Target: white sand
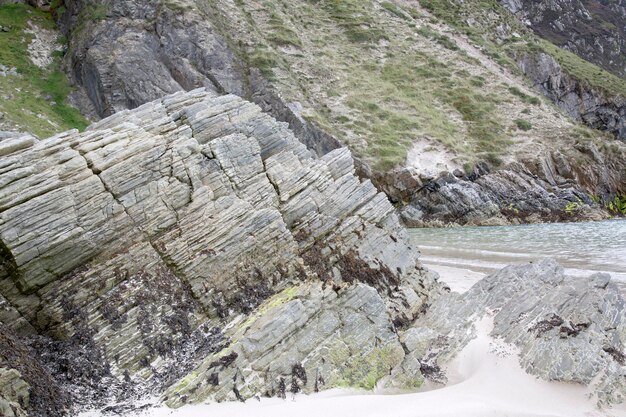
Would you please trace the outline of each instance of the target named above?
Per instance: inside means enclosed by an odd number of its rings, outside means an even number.
[[[440,281],[449,286],[452,291],[463,293],[470,289],[474,284],[486,276],[485,274],[467,269],[435,264],[424,263],[427,268],[438,273],[440,277]]]
[[[288,400],[273,399],[249,400],[245,403],[229,403],[189,406],[176,410],[162,408],[150,410],[133,416],[168,417],[418,417],[506,417],[596,417],[605,416],[626,417],[626,408],[598,411],[593,400],[588,398],[586,389],[578,385],[540,381],[525,373],[519,366],[513,349],[488,337],[492,324],[489,318],[478,323],[479,336],[471,342],[446,369],[450,382],[446,387],[415,393],[399,395],[377,395],[335,390],[309,396],[300,395]],[[80,417],[95,417],[99,414],[84,413]]]

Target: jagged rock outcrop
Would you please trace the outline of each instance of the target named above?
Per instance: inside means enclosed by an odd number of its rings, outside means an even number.
[[[301,117],[295,108],[282,100],[257,69],[249,64],[249,58],[239,54],[228,34],[218,28],[220,18],[212,15],[217,12],[207,5],[200,7],[193,0],[185,0],[150,2],[131,0],[108,2],[97,2],[89,0],[68,1],[59,22],[61,29],[70,41],[66,62],[70,77],[80,89],[74,95],[75,103],[95,117],[105,117],[125,109],[132,109],[170,93],[202,87],[221,93],[231,93],[248,99],[256,103],[278,120],[288,122],[297,137],[320,155],[342,146],[337,140]]]
[[[447,292],[432,273],[423,269],[391,203],[367,181],[358,180],[349,151],[342,147],[317,159],[286,127],[239,97],[199,89],[172,95],[100,121],[82,133],[72,131],[40,141],[25,134],[0,140],[0,408],[6,415],[64,415],[70,410],[92,407],[123,413],[133,408],[135,399],[153,397],[173,407],[206,400],[243,400],[257,395],[285,397],[287,393],[312,392],[332,387],[415,389],[427,378],[442,382],[441,366],[471,338],[472,318],[497,309],[495,333],[522,348],[521,364],[530,372],[545,378],[589,384],[592,379],[602,404],[623,400],[623,300],[606,275],[585,281],[566,278],[553,262],[509,268],[484,280],[463,296]]]
[[[518,347],[520,364],[527,372],[549,381],[561,381],[588,385],[599,403],[605,405],[623,402],[626,395],[626,355],[625,303],[618,288],[608,275],[599,273],[587,278],[577,278],[565,276],[561,267],[553,259],[535,263],[508,267],[483,279],[462,295],[455,293],[439,298],[430,308],[427,314],[403,335],[403,342],[410,352],[404,359],[408,364],[416,359],[428,362],[433,370],[443,364],[473,337],[476,323],[484,317],[491,317],[493,321],[491,336]]]
[[[386,132],[390,126],[377,126],[358,133],[356,128],[379,118],[386,120],[401,108],[398,126],[418,126],[429,124],[428,120],[408,122],[413,113],[427,113],[425,109],[402,113],[416,104],[409,102],[374,114],[379,104],[371,103],[367,109],[354,104],[362,99],[334,99],[354,86],[343,85],[336,91],[325,91],[328,79],[322,74],[332,71],[314,56],[324,44],[316,43],[288,46],[279,43],[275,51],[291,62],[289,75],[277,62],[260,59],[267,52],[252,46],[255,42],[245,28],[264,31],[264,9],[229,1],[211,5],[191,0],[144,2],[133,0],[106,2],[81,0],[67,2],[64,13],[58,15],[59,26],[69,41],[65,62],[71,79],[83,92],[74,96],[76,103],[93,103],[92,114],[101,117],[132,108],[170,93],[204,87],[219,93],[230,93],[250,99],[278,120],[287,122],[298,139],[320,156],[346,145],[357,151],[365,146],[378,150],[362,152],[356,162],[356,172],[361,177],[370,179],[395,202],[423,201],[411,207],[438,205],[444,202],[431,203],[423,190],[430,190],[420,178],[427,167],[408,167],[409,162],[398,159],[396,169],[375,169],[380,158],[401,153],[401,131],[389,138],[378,137],[380,131]],[[552,66],[533,66],[527,56],[520,64],[541,90],[574,118],[621,137],[625,134],[623,101],[590,90],[563,72],[553,60]],[[532,143],[527,136],[556,135],[559,144],[541,139],[544,149],[572,146],[574,125],[563,115],[533,109],[541,105],[525,92],[526,87],[520,78],[511,99],[521,101],[504,112],[516,122],[528,120],[528,133],[519,133],[517,129],[503,130],[513,120],[505,120],[497,138],[486,140],[480,139],[477,147],[494,148],[489,154],[482,152],[472,162],[500,152],[507,162],[519,160],[518,156],[488,144],[492,140],[508,143],[504,137],[513,131],[517,137],[511,142]],[[499,209],[499,216],[516,221],[528,218],[505,210],[520,197],[519,205],[524,207],[524,187],[504,188],[505,181],[498,186],[498,198],[488,189],[473,187],[480,199]],[[574,187],[577,194],[591,193],[604,196],[603,186],[568,185],[562,190],[555,184],[547,185],[533,194],[550,194],[550,188],[563,197],[543,198],[531,208],[551,213],[573,200],[570,188]],[[477,82],[496,85],[514,83],[513,74],[491,73],[491,65],[482,66],[480,60],[492,59],[456,38],[453,43],[477,58],[475,72],[482,74]],[[337,17],[333,4],[323,2],[306,12],[300,11],[303,1],[289,5],[288,16],[304,12],[310,19],[319,19],[319,13]],[[460,215],[449,216],[444,212],[460,210],[465,213],[472,207],[456,207],[456,202],[445,202],[450,205],[443,211],[426,207],[419,210],[444,222],[456,220]],[[458,106],[475,96],[462,90],[463,97],[455,98],[444,123],[475,117],[456,113]],[[399,33],[388,32],[389,38],[407,39],[408,33],[412,36],[416,25],[427,25],[417,17],[405,34],[401,26],[413,18],[407,15],[398,25]],[[376,2],[366,9],[376,16],[371,18],[385,23],[389,13]],[[442,130],[461,137],[467,132],[480,129],[470,120],[468,127],[447,127]],[[310,120],[325,120],[310,115],[314,106],[321,106],[320,115],[337,114],[318,126]],[[286,31],[289,25],[275,16],[268,30]],[[372,70],[365,76],[389,85],[379,73],[386,74],[389,69]],[[404,216],[412,225],[420,214],[414,210]],[[343,38],[333,54],[352,44]],[[623,187],[623,181],[607,192],[614,195]],[[420,139],[424,132],[415,131],[408,141]],[[377,58],[361,66],[369,68],[381,61]],[[452,151],[460,159],[453,164],[460,167],[465,156]],[[548,114],[551,120],[535,123],[533,118],[542,118]],[[346,126],[337,126],[336,121],[352,119]],[[407,67],[406,74],[416,74],[419,69]],[[567,163],[583,170],[573,158]],[[408,46],[396,46],[390,49],[406,51]],[[420,50],[434,47],[429,40]],[[309,79],[305,86],[293,80]],[[545,128],[552,123],[558,124],[559,129]],[[592,168],[599,172],[606,170],[602,165]],[[347,15],[358,15],[359,6]],[[496,125],[489,125],[488,130],[499,131]],[[530,144],[525,152],[537,152]],[[382,101],[392,103],[397,98],[391,97]],[[340,131],[353,138],[336,136]],[[417,54],[416,61],[428,58]],[[453,91],[449,95],[454,98],[460,91]],[[493,217],[491,212],[477,217]],[[308,58],[299,63],[297,56]],[[445,85],[455,85],[456,81],[448,81]],[[621,171],[609,174],[616,178]],[[364,76],[349,74],[357,79]],[[615,185],[614,181],[602,183]]]
[[[571,117],[582,122],[591,127],[609,132],[621,141],[626,141],[626,97],[609,93],[595,89],[565,72],[554,58],[544,53],[521,56],[518,60],[518,65],[525,75],[529,77],[540,91]]]
[[[608,214],[602,209],[604,204],[614,198],[614,193],[625,193],[626,175],[626,147],[617,145],[602,151],[593,143],[580,143],[573,149],[555,151],[543,158],[529,160],[513,164],[498,170],[491,170],[487,164],[478,164],[470,174],[456,173],[445,173],[421,186],[399,211],[406,225],[418,227],[446,223],[477,225],[495,225],[521,222],[525,223],[582,220],[595,220],[605,218]]]
[[[336,150],[317,160],[283,123],[278,123],[255,105],[232,95],[221,96],[204,89],[176,94],[100,121],[83,133],[72,131],[40,141],[26,135],[1,140],[2,170],[0,174],[1,321],[23,337],[62,390],[69,393],[74,406],[100,406],[112,402],[130,403],[133,396],[166,392],[164,399],[176,405],[209,397],[218,400],[285,392],[280,386],[298,376],[290,389],[311,392],[324,386],[373,384],[405,356],[393,324],[411,321],[441,288],[433,275],[422,269],[391,204],[369,181],[361,182],[354,174],[353,161],[347,148]],[[329,355],[348,351],[355,361],[367,361],[380,373],[359,376],[360,366],[332,362]]]

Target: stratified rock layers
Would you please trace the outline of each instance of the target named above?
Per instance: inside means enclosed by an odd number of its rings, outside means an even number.
[[[410,353],[404,358],[407,363],[416,357],[430,364],[431,369],[438,369],[438,364],[443,364],[474,336],[476,322],[488,314],[493,320],[492,336],[516,347],[518,351],[520,364],[529,373],[549,381],[561,381],[587,385],[599,404],[622,403],[626,395],[626,358],[624,354],[626,343],[626,306],[618,288],[608,274],[599,273],[583,278],[565,276],[562,268],[552,259],[535,263],[507,267],[483,279],[462,295],[452,293],[438,299],[424,316],[402,338]]]
[[[355,177],[353,160],[347,149],[336,149],[317,159],[286,127],[241,98],[200,89],[175,94],[132,110],[119,112],[80,133],[73,131],[40,141],[26,135],[0,140],[0,412],[10,416],[40,415],[61,416],[76,408],[97,407],[123,414],[140,398],[154,398],[173,407],[200,401],[242,400],[258,395],[285,397],[288,393],[311,392],[333,387],[416,389],[426,378],[443,383],[443,365],[471,339],[473,323],[484,314],[494,315],[494,334],[519,347],[524,369],[543,378],[589,384],[601,404],[624,401],[624,300],[606,275],[586,280],[567,279],[556,264],[549,262],[508,268],[483,280],[463,296],[447,292],[433,274],[422,268],[391,203],[369,183]]]
[[[171,405],[207,398],[222,400],[288,390],[313,391],[329,384],[363,385],[375,383],[405,356],[392,323],[410,322],[439,286],[432,275],[422,269],[390,202],[368,181],[361,182],[354,174],[353,161],[348,149],[338,149],[317,160],[283,123],[278,123],[254,105],[232,95],[221,96],[203,89],[177,94],[103,120],[82,133],[71,131],[39,142],[28,136],[0,141],[0,232],[2,263],[0,279],[0,319],[19,335],[46,335],[31,341],[49,370],[78,403],[101,404],[140,392],[160,393],[171,386],[166,396]],[[334,364],[331,356],[345,353],[351,357],[367,359],[379,372],[371,376],[341,372],[343,367],[358,369],[357,364]],[[255,320],[257,314],[278,308],[273,321]],[[242,360],[253,365],[239,368]]]

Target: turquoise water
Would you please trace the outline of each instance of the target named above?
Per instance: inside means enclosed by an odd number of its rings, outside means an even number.
[[[481,227],[465,227],[434,229],[411,229],[410,233],[422,255],[421,259],[426,265],[430,264],[464,268],[478,272],[491,272],[509,264],[524,263],[545,258],[554,258],[565,267],[568,274],[583,276],[599,271],[611,273],[615,279],[626,282],[626,220],[609,220],[611,221],[556,224],[540,224],[513,226]]]

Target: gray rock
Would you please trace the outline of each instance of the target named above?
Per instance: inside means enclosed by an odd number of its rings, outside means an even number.
[[[626,30],[623,23],[626,18],[626,9],[621,1],[613,2],[597,3],[585,0],[552,0],[548,1],[522,0],[500,0],[506,8],[525,22],[537,33],[551,42],[570,51],[620,77],[626,77],[626,61],[623,51],[626,46]]]
[[[594,144],[580,145],[572,149],[566,149],[520,163],[514,163],[493,172],[483,169],[475,169],[473,173],[462,177],[447,174],[428,182],[418,190],[414,191],[410,203],[400,208],[401,216],[406,225],[415,226],[451,223],[477,225],[493,225],[519,222],[523,223],[602,219],[609,216],[602,205],[593,201],[589,195],[596,195],[602,202],[611,200],[615,190],[623,180],[621,174],[626,168],[626,155],[618,148],[613,152],[601,153]]]
[[[609,92],[595,91],[565,72],[557,62],[551,56],[544,53],[536,53],[538,54],[522,56],[518,61],[518,65],[524,74],[531,79],[539,90],[572,118],[583,122],[593,128],[609,132],[622,141],[626,141],[626,98],[619,95],[615,96]]]
[[[134,396],[161,395],[174,405],[211,398],[224,400],[275,391],[278,383],[299,374],[298,389],[310,392],[332,384],[365,385],[381,380],[405,356],[393,324],[408,322],[442,290],[435,277],[422,268],[392,205],[370,182],[358,180],[349,150],[342,147],[316,159],[283,123],[277,122],[255,105],[233,95],[219,95],[203,88],[186,93],[177,93],[128,111],[121,111],[90,126],[85,132],[70,131],[41,141],[23,135],[0,140],[3,169],[0,175],[0,232],[2,264],[0,278],[0,321],[10,321],[12,332],[44,337],[34,347],[45,360],[45,365],[73,397],[74,406],[102,406],[110,402],[132,403]],[[374,378],[362,374],[364,362],[377,368]],[[344,371],[334,363],[354,353]],[[406,375],[406,382],[420,379],[420,374]]]
[[[403,335],[404,342],[411,352],[406,356],[422,360],[427,358],[440,366],[456,354],[471,339],[475,323],[488,313],[493,316],[494,326],[491,335],[519,348],[519,362],[527,372],[546,380],[576,383],[590,386],[597,396],[600,405],[623,403],[626,393],[625,377],[626,372],[624,351],[626,347],[625,304],[619,290],[606,274],[597,274],[587,278],[577,278],[565,276],[561,267],[552,259],[536,263],[508,267],[480,281],[462,296],[455,293],[440,298],[432,305],[427,314]]]

